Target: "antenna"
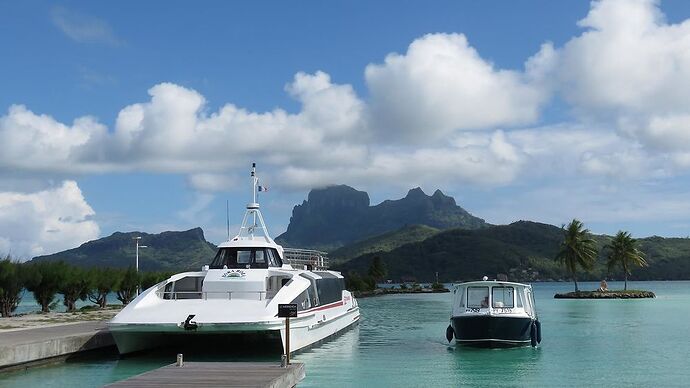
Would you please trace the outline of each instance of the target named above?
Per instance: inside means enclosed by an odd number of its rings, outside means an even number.
[[[229,200],[226,199],[226,218],[227,230],[227,234],[228,242],[230,239],[230,232],[229,213]]]
[[[256,194],[258,179],[256,176],[256,163],[252,163],[251,177],[252,181],[252,195],[253,203],[257,203],[257,196]]]

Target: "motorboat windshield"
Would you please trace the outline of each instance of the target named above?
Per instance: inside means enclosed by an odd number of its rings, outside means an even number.
[[[272,248],[229,247],[227,248],[220,248],[209,266],[212,269],[241,269],[258,268],[281,267],[282,261],[276,249]]]

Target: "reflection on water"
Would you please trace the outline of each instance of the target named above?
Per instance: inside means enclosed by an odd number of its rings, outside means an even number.
[[[391,295],[360,300],[362,318],[358,326],[318,346],[296,354],[293,359],[305,362],[307,377],[299,387],[460,386],[678,386],[690,381],[690,371],[685,360],[690,351],[690,342],[685,339],[690,318],[690,282],[631,282],[628,287],[649,289],[657,293],[658,299],[637,300],[553,300],[554,293],[573,290],[572,283],[535,284],[534,288],[544,339],[539,348],[483,349],[457,346],[445,340],[451,301],[451,294],[409,295]],[[0,375],[0,387],[46,386],[95,387],[174,362],[177,349],[167,349],[120,359],[116,354],[94,354],[71,360],[65,364]],[[185,355],[186,360],[245,361],[279,361],[279,356],[248,345],[227,354],[223,348],[211,345],[196,354]],[[581,283],[581,289],[596,289],[598,283]],[[609,288],[622,288],[622,284],[611,282]]]
[[[523,385],[534,385],[539,380],[534,377],[538,370],[538,363],[541,358],[541,349],[528,347],[501,349],[483,349],[458,346],[454,348],[452,354],[456,372],[455,376],[459,384],[464,384],[476,386],[484,386],[488,384],[499,384],[504,383],[508,385],[515,384],[516,380],[520,380]]]

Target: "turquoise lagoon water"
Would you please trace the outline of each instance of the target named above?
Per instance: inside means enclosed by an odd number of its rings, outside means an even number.
[[[572,283],[538,283],[534,285],[537,306],[543,330],[543,342],[538,348],[492,349],[474,349],[449,345],[444,337],[450,310],[451,294],[409,295],[393,295],[360,300],[362,319],[359,326],[316,348],[296,354],[293,358],[305,363],[307,376],[299,387],[348,387],[523,386],[633,386],[653,387],[690,386],[690,282],[630,282],[629,288],[653,290],[657,295],[656,299],[632,300],[554,300],[553,293],[572,290]],[[174,362],[175,355],[157,352],[120,359],[112,353],[93,354],[73,359],[63,364],[30,369],[26,371],[0,374],[0,387],[96,387]],[[279,357],[252,352],[249,356],[207,356],[195,359],[212,360],[255,360],[278,361]],[[599,283],[582,283],[581,289],[595,289]],[[610,283],[610,288],[622,288],[622,284]]]

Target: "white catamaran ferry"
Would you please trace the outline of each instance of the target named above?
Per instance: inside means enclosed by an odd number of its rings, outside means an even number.
[[[199,272],[179,273],[143,292],[110,321],[108,325],[121,354],[142,350],[169,343],[182,337],[196,341],[211,335],[224,338],[232,336],[240,340],[244,337],[257,335],[281,341],[284,349],[286,337],[284,319],[277,317],[278,304],[295,303],[298,307],[298,316],[290,321],[290,350],[295,351],[313,344],[339,332],[358,322],[360,314],[356,299],[345,288],[343,276],[338,272],[328,270],[323,257],[319,252],[303,250],[285,250],[270,238],[257,202],[258,180],[253,163],[251,174],[253,201],[247,205],[241,228],[236,236],[220,244],[215,258]],[[286,256],[294,257],[290,263]]]

